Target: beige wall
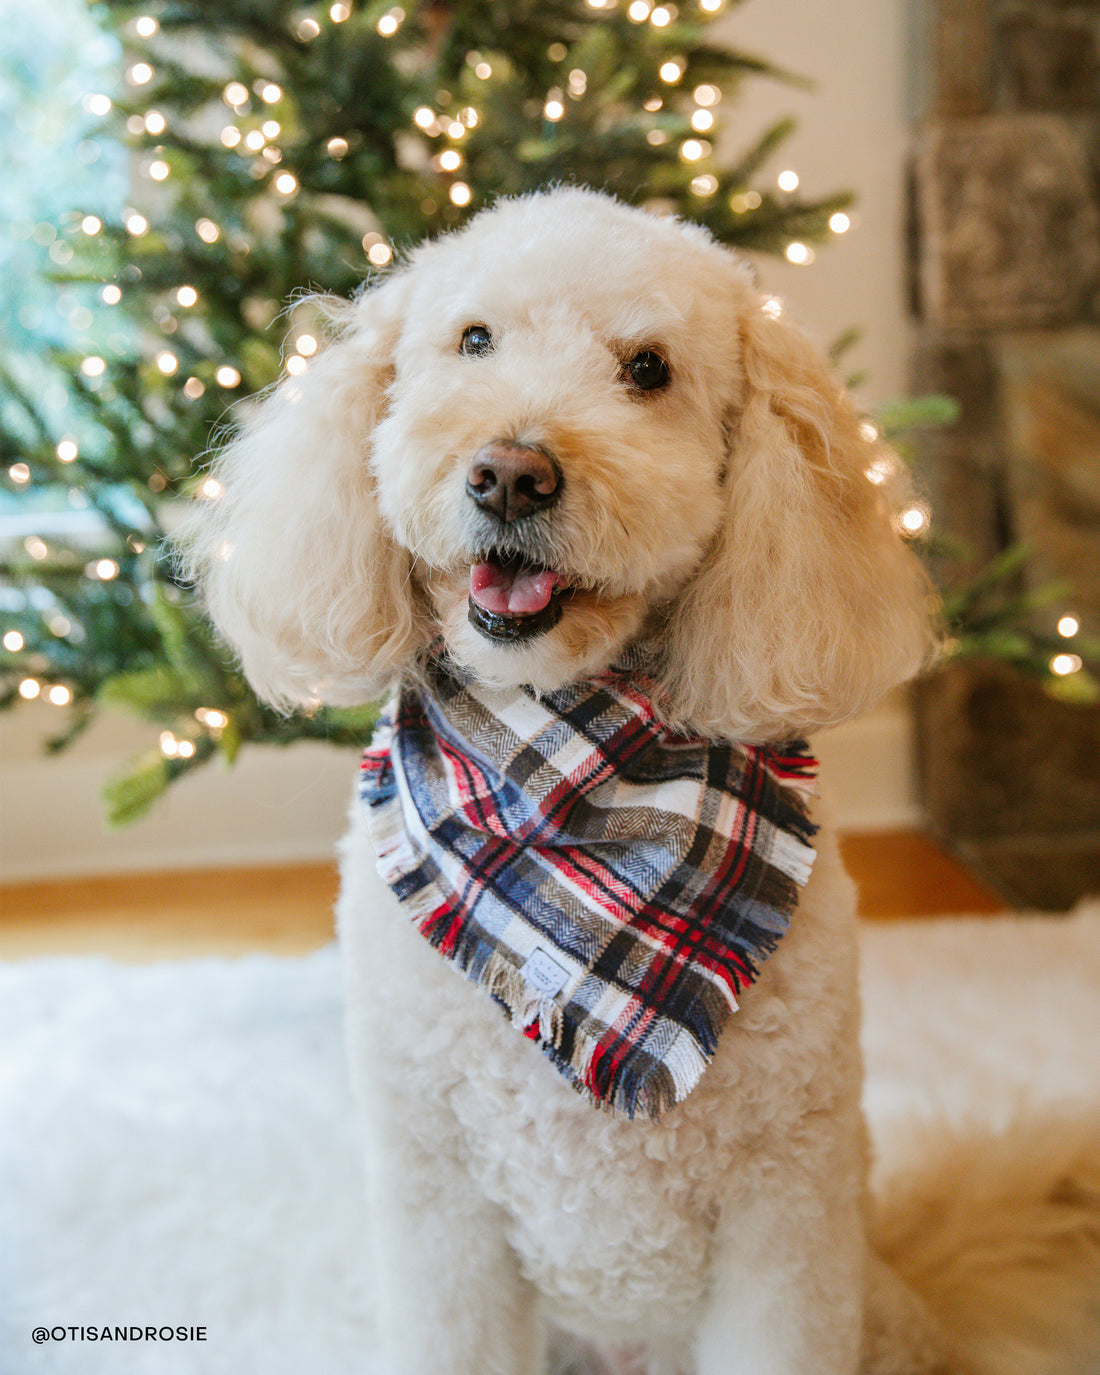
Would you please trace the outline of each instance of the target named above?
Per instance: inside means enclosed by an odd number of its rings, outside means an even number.
[[[789,166],[800,174],[802,190],[811,197],[847,190],[857,193],[852,229],[818,251],[814,263],[799,268],[767,258],[759,261],[763,285],[787,299],[792,314],[826,345],[853,325],[864,329],[864,338],[845,360],[845,371],[869,374],[862,396],[869,404],[891,398],[905,389],[909,343],[905,303],[904,236],[904,188],[909,129],[910,0],[744,0],[721,23],[729,45],[758,55],[815,83],[808,91],[761,79],[747,79],[734,109],[732,145],[744,146],[770,122],[791,114],[799,121],[798,130],[774,157],[772,177]]]

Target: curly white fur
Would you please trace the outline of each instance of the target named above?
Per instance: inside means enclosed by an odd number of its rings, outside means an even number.
[[[918,563],[899,538],[880,489],[866,478],[877,448],[815,350],[754,287],[748,268],[696,228],[629,209],[590,192],[563,190],[501,204],[458,234],[427,245],[350,305],[332,305],[336,339],[305,373],[277,388],[215,464],[221,499],[202,503],[182,540],[210,610],[258,690],[276,703],[355,702],[382,692],[440,637],[452,656],[490,684],[550,689],[602,668],[642,633],[663,647],[661,691],[668,716],[712,736],[759,741],[803,732],[850,717],[917,668],[928,649],[928,591]],[[597,1340],[629,1369],[716,1375],[918,1375],[970,1369],[958,1343],[867,1244],[852,892],[828,829],[793,928],[732,1021],[699,1088],[657,1123],[624,1121],[588,1108],[483,997],[462,982],[396,912],[376,873],[363,818],[356,812],[346,844],[340,914],[353,1071],[364,1101],[387,1366],[393,1375],[537,1375],[550,1323]],[[503,645],[469,622],[470,568],[485,556],[485,526],[466,490],[476,455],[490,443],[530,446],[554,456],[561,498],[524,525],[519,552],[566,583],[560,622],[541,634]],[[625,365],[646,349],[668,362],[669,385],[646,393],[630,385]],[[475,324],[491,333],[493,349],[471,357],[461,340]]]

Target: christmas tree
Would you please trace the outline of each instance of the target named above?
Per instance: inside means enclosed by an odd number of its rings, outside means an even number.
[[[361,743],[371,710],[281,717],[256,699],[174,578],[164,541],[180,509],[204,484],[202,457],[248,395],[308,366],[324,335],[309,290],[349,294],[423,236],[455,227],[493,198],[567,180],[699,220],[730,246],[807,258],[810,244],[846,228],[846,194],[807,202],[796,189],[766,184],[762,169],[791,126],[783,121],[731,150],[729,112],[745,77],[784,77],[762,60],[727,48],[711,28],[727,0],[533,0],[309,5],[282,0],[170,0],[142,6],[104,0],[87,13],[51,6],[53,35],[25,31],[36,19],[12,10],[9,87],[17,92],[26,138],[8,142],[7,159],[69,142],[67,164],[88,174],[47,178],[53,199],[19,210],[21,258],[4,313],[24,323],[0,345],[0,507],[17,533],[0,544],[5,585],[1,705],[40,695],[68,710],[59,748],[105,704],[136,711],[151,723],[151,748],[113,787],[108,804],[116,821],[140,814],[176,776],[219,754],[231,759],[243,743],[284,743],[309,737]],[[60,86],[78,115],[61,133],[25,111]],[[55,72],[41,54],[67,52],[73,67]],[[97,43],[85,41],[92,15]]]

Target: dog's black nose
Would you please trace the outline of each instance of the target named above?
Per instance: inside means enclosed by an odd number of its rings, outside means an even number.
[[[542,449],[516,442],[494,441],[483,446],[473,462],[466,483],[467,494],[482,509],[492,513],[503,523],[521,520],[547,508],[561,495],[562,473],[552,457]]]

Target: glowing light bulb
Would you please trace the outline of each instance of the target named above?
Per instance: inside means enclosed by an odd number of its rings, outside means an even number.
[[[240,385],[242,379],[239,371],[230,365],[223,365],[216,370],[215,377],[218,384],[227,389],[231,389]]]
[[[492,66],[487,62],[482,61],[477,64],[474,69],[475,76],[481,80],[488,80],[492,74]]]
[[[798,175],[795,171],[789,169],[781,172],[777,178],[777,184],[782,191],[790,193],[796,190],[800,183],[800,179]]]
[[[645,22],[648,18],[651,11],[651,7],[647,0],[633,0],[629,6],[627,12],[628,17],[632,22],[639,23]]]
[[[414,112],[413,119],[415,124],[422,129],[426,130],[435,124],[435,114],[429,107],[420,107]]]
[[[462,182],[455,182],[449,189],[449,197],[453,204],[459,207],[463,207],[469,204],[472,199],[472,190],[468,185]]]
[[[80,367],[81,372],[86,376],[90,378],[94,378],[102,376],[105,372],[106,368],[106,361],[101,357],[93,355],[82,360]]]
[[[179,288],[176,293],[176,300],[181,307],[190,308],[196,304],[199,298],[197,290],[193,286],[185,285]]]
[[[1069,614],[1061,616],[1057,624],[1057,632],[1064,638],[1071,638],[1077,635],[1080,629],[1080,623],[1076,616]]]
[[[276,177],[274,183],[276,191],[283,195],[288,196],[292,195],[298,188],[298,183],[296,178],[289,172],[283,172]]]
[[[711,196],[717,192],[719,185],[717,178],[710,174],[703,174],[692,179],[690,186],[692,193],[702,197]]]
[[[719,88],[711,84],[704,84],[697,87],[692,95],[697,105],[708,107],[715,105],[721,101],[721,92]]]
[[[913,505],[902,512],[899,518],[899,524],[902,531],[910,535],[917,535],[924,531],[929,523],[929,513],[923,506]]]
[[[235,109],[246,105],[249,99],[248,88],[238,81],[228,83],[224,89],[223,96],[224,102]]]
[[[191,400],[199,399],[205,392],[205,386],[199,378],[193,376],[188,378],[183,387],[183,392],[186,397]]]
[[[338,2],[332,5],[329,12],[331,20],[335,23],[341,23],[346,21],[350,16],[351,10],[347,4]]]
[[[149,165],[149,176],[156,181],[164,181],[170,176],[170,168],[168,164],[162,160],[156,160]]]
[[[696,109],[691,118],[691,126],[697,132],[704,133],[708,132],[714,127],[716,120],[714,114],[708,109]]]
[[[25,644],[24,636],[18,630],[12,630],[5,633],[3,637],[3,647],[9,652],[16,653],[23,649]]]
[[[705,144],[699,140],[689,139],[682,144],[680,151],[683,158],[688,161],[697,161],[703,158],[708,150]]]
[[[208,500],[217,500],[224,494],[224,485],[213,477],[209,477],[204,480],[199,489],[199,493],[202,498]]]
[[[110,581],[118,577],[120,568],[117,562],[108,558],[103,558],[88,567],[88,575],[100,581]]]
[[[1061,653],[1052,657],[1049,666],[1051,671],[1058,676],[1066,676],[1080,671],[1083,666],[1083,661],[1079,655],[1067,653]]]
[[[462,164],[462,155],[456,150],[451,149],[444,152],[439,156],[439,165],[442,170],[450,172],[456,171]]]
[[[256,152],[263,148],[266,141],[265,135],[262,131],[258,130],[252,130],[244,137],[244,145],[249,151]]]
[[[672,17],[671,11],[667,7],[659,6],[654,9],[650,15],[650,21],[655,27],[660,28],[666,27],[671,23]]]
[[[81,222],[81,228],[84,233],[89,236],[93,236],[99,233],[102,228],[102,222],[96,215],[86,215]]]
[[[318,346],[318,341],[313,335],[305,333],[298,336],[296,342],[296,346],[299,353],[306,357],[310,357],[316,353]]]
[[[815,256],[813,250],[807,245],[795,240],[786,246],[785,255],[792,264],[799,265],[807,265],[813,261]]]
[[[153,68],[147,63],[140,62],[133,65],[126,73],[126,78],[129,83],[136,86],[148,84],[154,76]]]
[[[28,678],[21,681],[18,688],[19,694],[24,700],[34,700],[40,695],[41,689],[41,684],[36,680],[32,678]]]
[[[730,198],[730,209],[737,214],[743,214],[760,207],[762,201],[761,196],[755,191],[734,193]]]
[[[658,74],[661,80],[667,84],[674,84],[679,81],[682,75],[683,69],[680,63],[676,61],[669,61],[662,64],[659,70]]]
[[[829,219],[829,227],[831,231],[837,234],[841,234],[847,232],[851,226],[851,221],[849,216],[842,212],[836,212]]]
[[[59,706],[64,706],[69,704],[73,698],[73,693],[69,688],[63,685],[57,684],[48,689],[47,695],[47,699],[52,705]]]
[[[367,256],[372,265],[379,267],[387,265],[392,260],[392,251],[389,245],[381,241],[375,241],[367,248]],[[464,202],[455,202],[459,204]]]
[[[544,106],[544,115],[547,120],[551,122],[555,122],[559,121],[564,117],[565,109],[561,100],[556,97],[547,101]]]
[[[134,27],[135,31],[138,36],[146,39],[152,37],[158,31],[159,27],[158,21],[151,16],[141,16],[135,22]]]
[[[178,360],[175,354],[169,351],[162,351],[156,356],[155,361],[156,366],[161,373],[167,376],[173,375],[177,371],[178,365]]]
[[[31,473],[28,465],[22,462],[18,462],[11,465],[8,470],[8,475],[12,482],[18,485],[24,485],[30,481]]]
[[[220,229],[213,221],[203,218],[196,222],[196,233],[206,244],[214,244],[220,237]]]
[[[56,455],[59,461],[65,463],[72,463],[78,456],[78,445],[73,439],[65,438],[60,441],[56,448]]]
[[[158,135],[164,132],[167,126],[166,120],[163,114],[156,110],[150,110],[144,117],[143,123],[146,131],[153,135]]]
[[[321,31],[320,26],[314,18],[308,17],[301,20],[296,28],[297,35],[301,40],[306,42],[311,41],[317,37]]]
[[[85,110],[96,117],[105,117],[113,107],[113,103],[107,95],[99,93],[93,93],[84,97],[82,103]]]
[[[143,235],[149,230],[149,222],[144,216],[136,212],[131,212],[126,216],[125,225],[129,233],[136,237]]]

